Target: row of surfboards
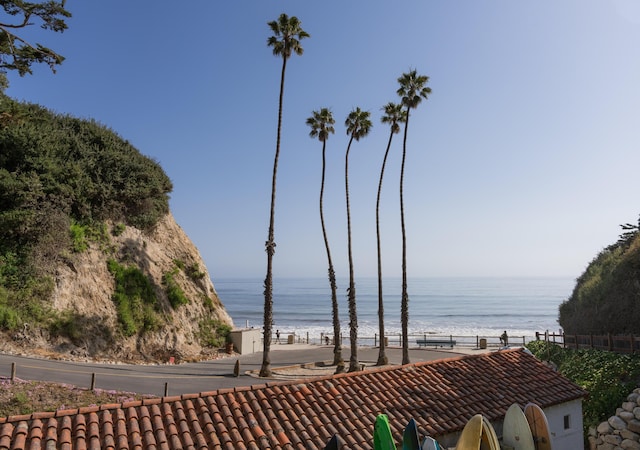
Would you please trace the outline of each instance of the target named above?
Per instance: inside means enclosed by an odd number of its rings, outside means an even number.
[[[525,406],[524,410],[517,404],[513,404],[507,411],[503,424],[502,442],[498,438],[496,433],[490,422],[480,414],[473,416],[466,424],[457,442],[455,450],[552,450],[549,428],[545,413],[538,405],[530,403]],[[416,421],[412,418],[405,428],[403,433],[402,450],[445,450],[431,435],[420,439]],[[387,414],[380,414],[376,417],[373,436],[374,450],[397,450],[390,428]],[[324,450],[339,450],[340,444],[338,436],[334,435],[326,446]]]

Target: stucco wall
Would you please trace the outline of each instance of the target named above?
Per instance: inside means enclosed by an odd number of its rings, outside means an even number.
[[[584,448],[583,426],[582,413],[582,399],[550,407],[544,409],[548,422],[554,448],[563,449],[580,449]],[[568,423],[569,427],[565,429],[565,416],[568,416]]]

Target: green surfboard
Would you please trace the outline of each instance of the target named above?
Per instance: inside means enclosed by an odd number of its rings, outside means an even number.
[[[390,428],[387,414],[379,414],[376,418],[374,426],[373,440],[374,442],[374,450],[396,450],[396,448]]]

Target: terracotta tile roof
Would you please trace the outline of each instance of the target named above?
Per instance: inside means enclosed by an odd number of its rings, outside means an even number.
[[[373,424],[378,413],[388,414],[395,438],[400,443],[402,430],[410,418],[415,418],[422,433],[438,436],[461,430],[472,415],[482,413],[490,420],[501,419],[511,404],[535,402],[544,408],[583,397],[586,392],[524,351],[510,350],[371,370],[302,381],[275,383],[110,405],[0,418],[0,449],[33,449],[37,448],[82,449],[110,448],[117,449],[322,449],[334,433],[338,433],[347,448],[371,448]]]

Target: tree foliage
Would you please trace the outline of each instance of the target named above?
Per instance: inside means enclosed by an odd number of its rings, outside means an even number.
[[[640,234],[637,226],[629,224],[621,225],[623,232],[618,241],[601,251],[588,266],[584,272],[577,280],[570,298],[561,304],[559,310],[559,322],[567,334],[640,334]]]
[[[0,94],[0,288],[4,288],[12,302],[25,295],[41,295],[40,300],[47,300],[50,291],[45,289],[30,290],[29,286],[48,285],[41,280],[51,274],[65,253],[84,250],[87,240],[104,228],[100,223],[108,219],[143,229],[153,226],[168,210],[168,195],[172,188],[171,182],[158,163],[140,154],[134,147],[107,128],[91,120],[83,120],[54,113],[37,105],[17,102]]]
[[[55,67],[63,62],[64,57],[39,43],[31,43],[17,34],[17,30],[23,29],[36,23],[43,29],[55,32],[62,32],[67,29],[66,19],[71,17],[71,13],[65,9],[65,1],[27,2],[20,0],[2,1],[1,4],[4,14],[0,16],[0,71],[4,73],[8,70],[17,70],[21,76],[32,73],[31,66],[35,63],[46,63],[55,73]]]

